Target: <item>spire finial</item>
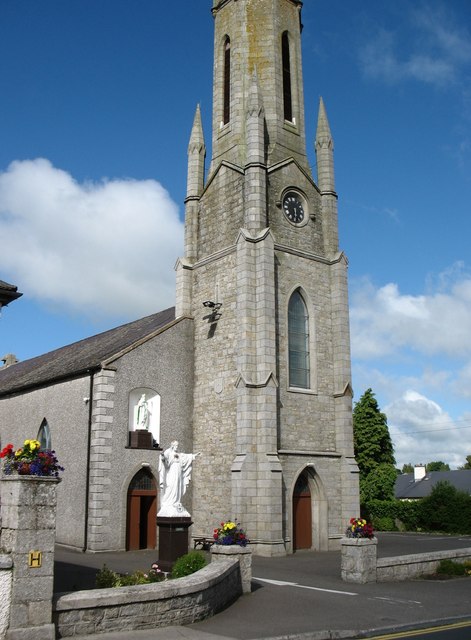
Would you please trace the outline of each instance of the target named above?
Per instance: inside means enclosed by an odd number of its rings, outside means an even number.
[[[195,151],[201,151],[205,145],[204,138],[201,115],[200,106],[198,103],[197,105],[191,132],[189,144],[188,153]]]
[[[319,110],[315,144],[316,148],[318,147],[329,146],[333,149],[333,141],[328,120],[324,103],[322,96],[321,95],[319,102]]]

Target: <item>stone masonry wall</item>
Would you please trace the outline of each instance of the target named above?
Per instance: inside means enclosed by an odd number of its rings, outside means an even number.
[[[145,629],[151,629],[173,625],[183,625],[190,624],[214,614],[236,599],[242,592],[239,563],[237,559],[226,558],[216,563],[212,563],[191,576],[159,583],[111,589],[98,589],[58,595],[55,602],[53,617],[60,638],[119,631]]]
[[[8,626],[10,614],[11,600],[12,570],[12,560],[10,555],[0,554],[0,640],[3,640]]]
[[[382,582],[408,580],[414,579],[423,575],[429,575],[435,573],[441,560],[447,559],[457,562],[463,562],[471,560],[471,548],[462,548],[464,549],[450,550],[419,554],[412,554],[403,556],[380,558],[377,560],[376,573],[376,582]]]
[[[236,354],[237,321],[236,312],[236,283],[235,255],[232,253],[196,268],[194,275],[194,333],[195,337],[194,404],[193,424],[194,428],[194,451],[202,453],[193,466],[192,480],[193,490],[193,509],[191,513],[194,521],[193,535],[207,536],[222,520],[236,518],[239,514],[231,514],[231,466],[234,460],[236,436],[236,390],[235,386],[237,373]],[[221,301],[220,317],[214,324],[208,317],[212,311],[202,306],[205,300]]]

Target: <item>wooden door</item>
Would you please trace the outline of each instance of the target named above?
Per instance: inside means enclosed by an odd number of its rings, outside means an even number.
[[[157,498],[156,483],[152,474],[144,468],[135,475],[129,486],[127,497],[127,531],[126,550],[152,549],[156,547],[156,530]]]
[[[311,495],[307,478],[303,473],[298,479],[296,483],[293,495],[293,538],[294,542],[293,546],[294,550],[301,549],[310,549],[312,546],[312,523],[311,500]]]

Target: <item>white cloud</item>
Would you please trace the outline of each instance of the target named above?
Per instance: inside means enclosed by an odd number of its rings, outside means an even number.
[[[448,463],[452,469],[464,464],[466,456],[471,451],[471,416],[455,422],[436,402],[413,390],[408,390],[398,398],[384,408],[388,421],[389,430],[395,447],[396,464],[400,468],[406,463],[416,464],[439,460]]]
[[[392,354],[406,348],[425,355],[445,355],[450,357],[467,358],[471,357],[471,342],[469,338],[471,331],[471,276],[459,271],[454,279],[439,277],[440,289],[429,293],[415,296],[401,293],[397,284],[391,283],[376,289],[369,280],[363,280],[358,283],[352,283],[351,306],[350,312],[352,339],[352,353],[356,359],[370,359]]]
[[[92,318],[111,316],[133,318],[160,310],[174,303],[175,277],[173,269],[176,259],[182,253],[183,225],[178,216],[178,207],[159,183],[152,180],[115,179],[79,184],[66,172],[56,168],[46,159],[13,162],[0,176],[0,266],[28,297],[59,305]]]
[[[438,87],[445,87],[457,81],[463,69],[471,60],[471,37],[466,29],[454,23],[452,17],[443,10],[423,4],[420,9],[412,10],[410,25],[412,31],[404,35],[404,43],[399,42],[399,37],[404,34],[394,33],[382,28],[378,28],[372,38],[360,50],[360,62],[365,76],[391,83],[396,83],[407,80],[415,80]]]

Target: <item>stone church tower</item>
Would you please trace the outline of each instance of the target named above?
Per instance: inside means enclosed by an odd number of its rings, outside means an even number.
[[[301,0],[212,0],[215,27],[212,156],[209,172],[205,178],[205,145],[199,108],[196,112],[189,145],[184,257],[177,262],[177,315],[194,317],[194,379],[193,450],[201,452],[193,472],[193,535],[208,535],[223,519],[237,519],[247,531],[255,552],[264,555],[282,554],[301,548],[334,549],[349,519],[359,513],[357,468],[353,452],[352,411],[346,257],[338,249],[337,197],[334,184],[333,143],[323,103],[320,102],[315,148],[317,156],[317,184],[313,178],[306,154],[301,47]]]

